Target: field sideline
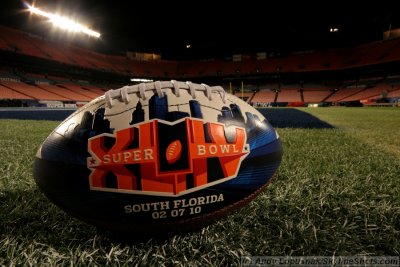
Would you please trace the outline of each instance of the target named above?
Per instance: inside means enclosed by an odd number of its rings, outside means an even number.
[[[297,109],[267,109],[261,110],[277,129],[284,146],[284,157],[275,180],[261,195],[240,211],[201,230],[160,240],[120,240],[97,232],[95,228],[71,217],[55,206],[38,190],[32,175],[33,158],[41,142],[59,122],[47,121],[0,120],[0,266],[26,265],[31,266],[99,266],[143,266],[212,266],[239,265],[241,256],[256,255],[268,256],[277,255],[332,256],[366,255],[375,256],[387,255],[400,256],[400,108],[301,108]]]

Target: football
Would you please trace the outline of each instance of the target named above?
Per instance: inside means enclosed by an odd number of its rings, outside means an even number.
[[[222,87],[178,81],[158,81],[123,87],[109,91],[80,108],[60,124],[41,145],[35,157],[34,170],[35,181],[43,193],[58,206],[72,216],[105,230],[130,234],[153,235],[186,231],[202,227],[239,209],[258,195],[271,180],[281,161],[282,148],[278,134],[260,112],[239,98],[225,92]]]

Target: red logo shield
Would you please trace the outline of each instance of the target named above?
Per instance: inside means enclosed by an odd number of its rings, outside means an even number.
[[[200,119],[186,118],[172,123],[156,119],[134,125],[129,128],[117,131],[113,134],[101,134],[89,139],[88,150],[91,156],[87,158],[87,165],[91,172],[89,180],[91,190],[98,190],[125,193],[172,196],[176,196],[191,192],[233,179],[237,176],[242,161],[249,153],[249,147],[246,143],[246,132],[244,128],[235,126],[226,126],[220,123],[205,123]]]

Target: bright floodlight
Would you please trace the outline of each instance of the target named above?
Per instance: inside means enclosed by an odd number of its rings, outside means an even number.
[[[152,82],[154,81],[150,79],[140,78],[131,78],[130,80],[134,82]]]
[[[337,32],[340,30],[336,27],[332,27],[331,29],[330,27],[330,32]]]
[[[101,34],[88,28],[79,23],[78,23],[67,18],[56,14],[49,13],[32,6],[28,5],[27,5],[30,12],[37,15],[43,16],[50,19],[50,22],[55,26],[68,31],[75,32],[80,32],[88,35],[94,37],[99,38]]]

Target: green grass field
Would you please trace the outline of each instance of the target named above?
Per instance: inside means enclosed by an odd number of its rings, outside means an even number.
[[[95,228],[71,217],[55,206],[38,190],[32,175],[33,158],[41,142],[59,122],[0,120],[0,223],[0,266],[28,265],[33,266],[93,266],[97,265],[116,266],[152,265],[159,266],[205,266],[239,265],[241,256],[254,255],[268,256],[275,255],[337,255],[341,256],[358,255],[380,256],[385,255],[400,256],[400,109],[380,108],[307,108],[294,110],[300,114],[306,112],[333,126],[333,128],[301,127],[301,118],[285,117],[285,109],[280,109],[276,120],[292,121],[296,127],[277,128],[284,146],[284,157],[275,180],[261,195],[240,211],[198,231],[164,239],[122,241],[97,232]],[[270,109],[265,109],[264,113],[268,116]]]

